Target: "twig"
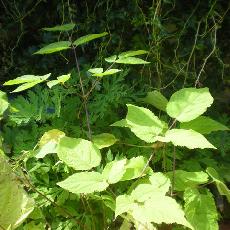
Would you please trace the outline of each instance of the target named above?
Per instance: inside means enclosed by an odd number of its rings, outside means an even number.
[[[217,30],[217,26],[214,20],[213,18],[213,20],[215,24],[214,40],[213,48],[207,57],[205,58],[199,73],[195,82],[195,86],[196,88],[198,84],[200,79],[201,74],[203,71],[206,64],[208,60],[212,55],[215,51],[216,49],[216,40]]]
[[[76,67],[78,72],[80,82],[81,92],[82,90],[83,103],[85,111],[86,117],[86,121],[88,129],[88,132],[90,140],[92,140],[92,134],[90,125],[90,121],[89,114],[87,106],[87,101],[85,97],[85,92],[81,76],[79,65],[76,53],[75,46],[72,46],[74,54]]]

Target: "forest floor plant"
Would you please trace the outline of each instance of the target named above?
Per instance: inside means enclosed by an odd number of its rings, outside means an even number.
[[[54,128],[45,132],[32,150],[24,152],[15,159],[10,159],[3,153],[7,151],[1,140],[0,171],[0,228],[4,230],[17,229],[106,229],[161,229],[166,226],[170,229],[193,229],[197,230],[218,229],[218,221],[219,217],[214,198],[210,190],[210,185],[215,184],[220,195],[225,197],[230,203],[230,192],[217,171],[212,167],[208,167],[203,171],[187,171],[176,167],[176,161],[181,148],[187,148],[189,154],[194,154],[194,149],[211,149],[216,152],[216,147],[208,141],[204,135],[216,131],[226,131],[227,127],[208,117],[203,115],[212,104],[213,100],[208,88],[198,88],[199,74],[194,88],[183,88],[172,94],[169,100],[157,90],[148,93],[145,98],[139,98],[139,103],[145,103],[150,104],[161,111],[161,116],[156,116],[151,110],[144,107],[131,104],[127,104],[127,114],[125,118],[112,124],[109,128],[105,126],[105,130],[117,130],[113,133],[121,133],[119,138],[114,134],[92,128],[88,101],[93,91],[104,78],[116,78],[122,70],[119,65],[146,65],[150,63],[138,57],[149,52],[144,50],[126,51],[104,59],[109,64],[106,68],[100,67],[88,69],[87,74],[81,72],[77,54],[77,47],[87,43],[92,40],[106,36],[106,32],[98,34],[90,34],[73,40],[71,32],[76,25],[71,23],[50,28],[44,28],[45,31],[66,33],[69,39],[52,43],[38,50],[35,54],[45,55],[70,49],[73,51],[76,67],[75,74],[71,73],[61,75],[54,80],[50,80],[51,73],[39,76],[33,75],[24,75],[4,83],[5,86],[19,85],[12,93],[21,92],[45,82],[51,90],[59,85],[73,92],[80,86],[80,93],[81,105],[77,114],[82,114],[81,131],[78,136],[70,136],[62,130]],[[7,117],[7,113],[17,113],[4,92],[0,92],[0,115]],[[172,159],[172,170],[155,170],[154,162],[157,158],[165,160],[165,155],[170,155]],[[132,147],[149,150],[147,154],[141,150],[138,155],[129,157],[128,151],[120,153],[116,150],[119,143]],[[118,127],[127,128],[134,134],[132,138],[139,139],[138,144],[124,143],[126,131],[120,131]],[[86,88],[85,82],[87,77],[93,80],[91,86]],[[78,84],[67,84],[74,76],[77,78]]]

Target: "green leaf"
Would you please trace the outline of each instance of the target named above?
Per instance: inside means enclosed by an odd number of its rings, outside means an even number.
[[[132,215],[134,218],[142,223],[151,222],[158,224],[164,223],[168,224],[172,224],[175,223],[183,225],[189,228],[193,229],[189,222],[185,219],[183,210],[180,206],[175,200],[170,197],[164,196],[162,194],[156,193],[152,195],[151,199],[146,200],[143,205],[139,205],[132,210]]]
[[[118,58],[117,55],[115,55],[105,58],[105,61],[111,63],[115,63],[115,62],[117,59]]]
[[[46,156],[47,154],[52,153],[57,153],[57,145],[59,142],[61,138],[65,136],[65,133],[61,131],[56,129],[52,129],[47,132],[45,132],[43,136],[41,138],[38,144],[39,149],[38,147],[37,153],[35,157],[38,158],[42,158]]]
[[[116,200],[116,201],[115,218],[120,215],[124,213],[129,211],[130,210],[134,209],[136,205],[134,202],[133,198],[131,196],[127,195],[121,195],[117,197]]]
[[[129,127],[129,128],[132,126],[129,126],[126,119],[122,119],[122,120],[116,122],[112,124],[111,125],[111,126],[122,127]]]
[[[92,140],[95,146],[100,149],[111,146],[118,141],[114,135],[107,133],[101,133],[103,134],[95,135],[92,137]]]
[[[175,172],[168,172],[167,174],[172,181],[173,176],[174,174],[174,189],[177,191],[183,191],[187,188],[191,187],[192,188],[196,187],[201,184],[207,183],[208,181],[208,175],[204,172],[188,172],[181,170],[175,170]]]
[[[131,57],[144,54],[148,53],[148,51],[144,50],[139,50],[135,51],[129,51],[123,52],[117,56],[120,58],[129,57]]]
[[[229,130],[229,128],[214,120],[208,117],[204,116],[201,116],[189,122],[182,123],[180,124],[180,128],[185,129],[191,129],[198,132],[202,134],[208,134],[214,131],[218,131],[220,130],[224,131],[225,130]]]
[[[189,188],[185,190],[184,195],[185,204],[184,208],[186,216],[188,220],[193,226],[195,230],[218,230],[218,215],[215,204],[214,200],[211,193],[206,189],[204,194],[200,194],[198,190],[196,189]]]
[[[75,40],[73,44],[76,46],[77,46],[87,43],[92,40],[102,37],[108,34],[107,32],[102,32],[104,33],[96,34],[89,34],[81,37],[76,40]]]
[[[162,173],[153,173],[153,175],[151,175],[149,179],[151,183],[152,184],[140,184],[132,191],[131,195],[133,199],[139,202],[144,202],[149,199],[157,193],[164,195],[168,192],[170,185],[170,180]]]
[[[125,166],[126,171],[125,172],[121,180],[121,181],[130,180],[137,178],[141,176],[143,176],[151,170],[149,167],[147,169],[144,174],[143,171],[146,165],[147,161],[143,156],[138,156],[140,157],[134,157],[127,161],[127,164]],[[143,172],[143,175],[142,174]]]
[[[166,111],[166,108],[168,101],[159,91],[155,90],[151,92],[148,92],[146,97],[140,100],[142,101],[142,102],[153,105],[154,106],[158,109],[164,111]]]
[[[122,71],[118,69],[110,69],[108,70],[104,71],[106,72],[100,73],[96,73],[91,76],[101,77],[109,75],[112,75],[116,73]]]
[[[6,93],[0,90],[0,120],[2,116],[5,111],[8,107],[9,105]]]
[[[104,191],[109,185],[105,180],[101,174],[97,172],[83,172],[79,173],[76,173],[72,175],[63,181],[62,182],[58,182],[57,185],[58,185],[64,189],[76,194],[85,193],[85,194],[90,193]]]
[[[65,50],[70,48],[71,44],[71,42],[67,41],[61,41],[53,43],[52,43],[42,48],[33,54],[48,54],[61,51],[61,50]]]
[[[62,31],[67,31],[72,30],[75,26],[75,24],[74,23],[70,23],[68,24],[59,25],[52,27],[47,27],[43,28],[43,30],[51,32]]]
[[[206,171],[212,179],[213,179],[216,184],[218,190],[220,194],[221,195],[227,196],[226,197],[227,199],[230,204],[230,191],[226,185],[221,180],[218,174],[214,168],[208,167],[206,170]]]
[[[90,72],[92,74],[98,74],[103,72],[103,68],[92,68],[87,71]]]
[[[66,163],[68,166],[72,167],[76,170],[88,170],[99,165],[101,161],[101,155],[99,149],[91,142],[87,140],[82,139],[78,139],[67,137],[63,137],[60,141],[57,148],[57,152],[59,159]]]
[[[132,65],[139,64],[150,64],[150,62],[148,62],[140,58],[132,57],[124,57],[120,58],[119,57],[116,61],[115,59],[115,63],[126,64],[134,64]]]
[[[129,104],[127,105],[128,109],[128,112],[126,118],[127,124],[128,126],[135,135],[141,139],[147,142],[152,142],[154,141],[154,137],[161,133],[165,127],[167,125],[163,122],[149,110],[145,108],[136,106]]]
[[[6,229],[15,229],[22,224],[22,223],[34,209],[34,200],[27,195],[19,181],[16,176],[13,172],[3,156],[1,154],[0,157],[0,212],[0,226]]]
[[[174,93],[171,97],[167,105],[166,110],[169,116],[181,122],[187,122],[192,120],[196,118],[202,114],[206,111],[208,107],[210,107],[213,102],[213,98],[209,92],[208,88],[195,89],[197,88],[184,88]]]
[[[54,80],[47,82],[47,86],[50,88],[51,88],[56,85],[60,83],[63,84],[70,79],[71,74],[66,74],[68,75],[62,75],[58,77],[57,76],[57,80]]]
[[[40,76],[32,75],[24,75],[16,78],[12,80],[10,80],[4,83],[3,85],[15,85],[25,83],[29,83],[38,82],[38,81],[42,82],[49,78],[51,74],[51,73],[48,74]]]
[[[176,146],[182,146],[186,147],[190,149],[199,148],[203,149],[206,148],[211,148],[216,149],[203,135],[197,132],[192,130],[176,129],[172,129],[168,131],[167,131],[165,135],[165,142],[171,142]]]
[[[102,173],[103,177],[107,180],[109,184],[113,184],[118,182],[119,181],[120,181],[124,174],[126,170],[125,166],[126,162],[126,159],[122,159],[124,160],[114,161],[107,163]]]
[[[165,195],[168,191],[170,186],[170,182],[169,178],[166,177],[163,173],[159,172],[157,173],[153,173],[153,175],[151,175],[149,179],[151,183],[151,184],[155,191],[159,191],[160,193]]]
[[[43,81],[35,81],[31,82],[25,83],[19,86],[14,90],[13,89],[12,93],[20,92],[33,87],[38,84],[42,82]]]

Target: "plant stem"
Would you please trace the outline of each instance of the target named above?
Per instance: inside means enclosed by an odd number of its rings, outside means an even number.
[[[78,72],[80,82],[81,92],[82,90],[83,103],[85,111],[86,117],[86,121],[88,129],[89,139],[92,140],[92,133],[90,125],[90,120],[89,113],[87,105],[87,101],[85,96],[85,92],[82,79],[81,76],[78,60],[76,53],[76,51],[74,46],[72,46],[74,54],[76,67]]]

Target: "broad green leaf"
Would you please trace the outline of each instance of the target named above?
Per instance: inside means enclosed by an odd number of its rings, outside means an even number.
[[[71,42],[67,41],[61,41],[53,43],[52,43],[42,48],[33,54],[48,54],[61,51],[64,50],[69,49],[71,45]]]
[[[57,148],[57,152],[59,159],[66,163],[68,166],[72,167],[76,170],[88,170],[99,165],[101,161],[101,155],[99,149],[91,142],[87,140],[81,139],[77,139],[68,137],[64,137],[62,138],[61,138]]]
[[[51,73],[48,74],[40,76],[34,75],[24,75],[16,78],[12,80],[10,80],[4,83],[3,85],[15,85],[25,83],[39,82],[38,81],[42,82],[46,80],[50,77]]]
[[[103,68],[92,68],[87,71],[91,73],[91,74],[95,74],[102,73],[103,72]]]
[[[128,195],[121,195],[117,197],[116,200],[116,201],[115,218],[120,215],[133,209],[137,206],[136,205],[132,197]]]
[[[36,158],[42,158],[46,156],[47,154],[52,153],[57,153],[57,145],[59,142],[61,138],[65,136],[65,133],[61,131],[56,129],[52,129],[47,132],[45,132],[43,136],[41,138],[38,144],[38,148],[39,147],[37,151]]]
[[[132,216],[137,220],[143,223],[150,222],[152,222],[158,224],[164,223],[168,224],[172,224],[175,223],[183,225],[191,229],[193,229],[189,222],[185,219],[183,210],[182,209],[178,203],[172,198],[158,193],[155,193],[151,198],[151,199],[146,200],[143,205],[139,205],[132,210]]]
[[[109,184],[113,184],[118,182],[119,181],[120,181],[124,174],[126,170],[125,166],[126,162],[126,159],[122,159],[124,160],[114,161],[107,163],[102,173],[103,177],[107,180]]]
[[[117,59],[118,58],[117,55],[115,55],[105,58],[105,61],[110,63],[114,63]]]
[[[6,93],[0,90],[0,120],[2,116],[5,111],[8,107],[9,105]]]
[[[129,128],[132,126],[129,126],[126,119],[122,119],[122,120],[116,122],[112,124],[111,125],[111,126],[122,127],[129,127]]]
[[[134,200],[140,202],[144,202],[149,199],[153,196],[156,194],[154,193],[161,193],[161,192],[157,190],[150,184],[140,184],[132,191],[131,196],[133,199]]]
[[[186,217],[190,223],[191,223],[195,230],[218,230],[218,214],[216,209],[215,202],[213,198],[211,193],[206,189],[205,188],[205,193],[200,194],[198,190],[196,189],[189,188],[185,190],[184,195],[185,204],[184,208]]]
[[[161,133],[165,127],[167,125],[162,121],[149,110],[145,108],[136,106],[129,104],[127,105],[128,109],[128,112],[126,118],[126,119],[128,126],[135,135],[141,139],[147,142],[152,142],[154,141],[154,137]]]
[[[170,186],[170,180],[162,173],[153,173],[153,175],[151,175],[149,179],[151,183],[152,184],[140,184],[132,191],[131,195],[133,198],[135,200],[139,202],[143,202],[149,199],[157,193],[161,195],[165,195],[168,191]]]
[[[220,178],[218,174],[214,168],[208,167],[206,170],[206,171],[209,175],[214,181],[216,184],[218,190],[220,194],[221,195],[227,196],[226,197],[227,199],[230,204],[230,191],[228,187],[226,185]]]
[[[172,179],[174,174],[175,174],[174,181],[174,189],[177,191],[183,191],[187,188],[191,187],[192,188],[196,187],[201,184],[207,183],[208,181],[208,175],[204,172],[188,172],[181,170],[175,170],[175,172],[168,172],[167,174],[172,181]]]
[[[11,92],[13,93],[20,92],[33,87],[38,84],[42,82],[43,81],[38,80],[40,81],[35,81],[22,84],[16,88],[16,89]]]
[[[182,146],[186,147],[190,149],[199,148],[203,149],[206,148],[211,148],[216,149],[203,135],[193,130],[177,129],[172,129],[168,131],[167,131],[165,135],[165,142],[171,142],[176,146]]]
[[[214,131],[218,131],[220,130],[224,131],[225,130],[229,130],[229,128],[214,120],[208,117],[204,116],[201,116],[191,121],[182,123],[181,122],[180,127],[183,129],[191,129],[198,132],[202,134],[208,134]]]
[[[129,51],[123,52],[117,56],[120,58],[129,57],[131,57],[144,54],[148,53],[148,51],[144,50],[139,50],[135,51]]]
[[[107,32],[102,32],[104,33],[96,34],[89,34],[81,37],[76,40],[75,40],[73,44],[76,46],[77,46],[87,43],[92,40],[102,37],[108,34]]]
[[[151,171],[152,170],[148,167],[147,169],[144,174],[143,171],[146,165],[147,161],[143,156],[138,156],[140,157],[134,157],[127,161],[127,164],[125,166],[126,171],[125,172],[121,180],[121,181],[130,180],[137,178],[141,176],[147,175],[145,174]],[[142,174],[143,172],[143,175]]]
[[[0,226],[6,229],[15,229],[22,224],[22,223],[29,215],[33,211],[34,207],[34,200],[27,195],[19,181],[16,176],[13,172],[3,156],[0,155],[0,212]]]
[[[111,146],[118,141],[114,135],[107,133],[101,133],[103,134],[95,135],[93,136],[92,139],[93,142],[95,146],[96,146],[100,149]]]
[[[76,194],[85,193],[85,194],[89,193],[98,192],[105,190],[109,185],[105,180],[101,174],[97,172],[79,172],[81,173],[76,173],[68,177],[68,178],[61,182],[58,182],[57,185],[58,185],[64,189]]]
[[[140,58],[132,57],[124,57],[120,58],[119,57],[116,61],[115,59],[115,63],[126,64],[134,64],[132,65],[139,64],[150,64],[150,62],[148,62]]]
[[[69,80],[71,75],[69,74],[65,75],[62,75],[58,77],[57,76],[57,80],[52,80],[48,82],[47,81],[47,85],[50,89],[51,88],[56,85],[60,83],[62,84]]]
[[[148,92],[146,97],[140,100],[143,101],[145,103],[150,104],[154,106],[158,109],[164,111],[166,111],[166,108],[168,101],[159,91],[155,90],[151,92]]]
[[[167,178],[163,173],[157,172],[159,173],[153,173],[153,175],[151,175],[149,179],[153,188],[156,190],[154,191],[159,191],[160,193],[165,195],[168,191],[170,186],[170,182],[169,178]]]
[[[101,77],[109,75],[112,75],[121,71],[122,70],[116,69],[111,69],[107,70],[105,72],[101,73],[96,73],[92,75],[96,77]]]
[[[202,114],[206,111],[208,107],[210,107],[213,102],[213,98],[209,92],[208,88],[195,89],[197,88],[184,88],[174,93],[171,97],[167,105],[166,110],[169,116],[181,122],[187,122],[192,120],[196,118]]]
[[[62,31],[67,31],[72,30],[75,26],[75,24],[74,23],[70,23],[68,24],[59,25],[52,27],[47,27],[43,28],[43,30],[51,32]]]

